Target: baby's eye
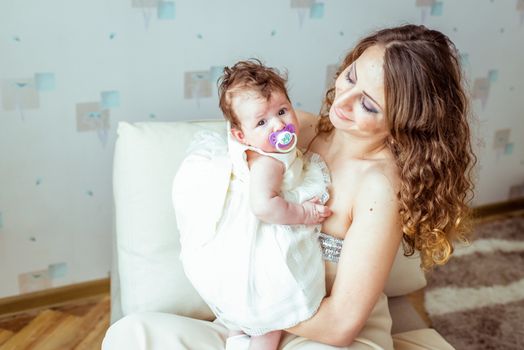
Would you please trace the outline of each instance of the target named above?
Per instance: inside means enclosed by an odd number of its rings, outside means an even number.
[[[265,125],[265,120],[260,120],[259,122],[258,120],[257,126],[261,126]]]
[[[278,111],[278,115],[281,116],[286,114],[287,110],[286,108],[283,108]]]

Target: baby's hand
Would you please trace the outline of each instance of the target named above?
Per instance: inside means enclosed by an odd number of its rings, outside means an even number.
[[[331,210],[328,207],[321,204],[320,199],[316,197],[302,203],[305,215],[304,218],[304,225],[313,225],[322,223],[324,220],[332,214]]]

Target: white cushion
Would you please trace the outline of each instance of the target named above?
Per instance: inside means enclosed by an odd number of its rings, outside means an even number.
[[[163,311],[203,319],[214,319],[213,315],[185,276],[179,259],[180,245],[171,197],[173,179],[195,132],[204,128],[225,132],[225,123],[221,121],[208,121],[204,122],[180,122],[164,123],[148,122],[131,124],[124,122],[118,124],[118,138],[115,151],[113,180],[115,205],[119,284],[121,293],[121,304],[123,315],[138,311]],[[424,287],[425,283],[424,276],[419,267],[419,259],[406,259],[399,253],[385,292],[390,296],[402,295]]]
[[[213,350],[224,349],[224,342],[228,332],[226,328],[218,323],[204,321],[163,313],[146,312],[132,315],[121,320],[108,329],[102,345],[102,350],[126,350],[130,349],[141,350],[190,349],[202,349]],[[392,338],[395,350],[454,350],[454,348],[433,329],[423,328],[400,333],[393,334]],[[360,338],[360,342],[356,342],[350,347],[338,348],[328,345],[302,339],[288,333],[284,335],[278,350],[306,350],[363,349],[378,349],[377,343],[369,344],[367,339]],[[228,344],[228,349],[247,349],[247,347],[232,347],[241,344]],[[381,334],[378,330],[365,333],[376,335]]]
[[[118,127],[118,139],[115,150],[113,179],[115,207],[118,260],[122,311],[124,315],[139,311],[164,311],[204,319],[214,319],[213,315],[189,282],[185,276],[179,259],[180,245],[171,197],[172,182],[178,167],[185,155],[185,150],[195,132],[202,127],[196,123],[142,123],[130,124],[122,121]],[[213,129],[224,128],[224,122],[205,122],[206,127]]]
[[[408,294],[425,287],[426,285],[426,281],[425,276],[420,266],[421,262],[418,252],[409,258],[404,256],[402,247],[400,247],[398,251],[388,279],[385,286],[384,293],[389,297],[400,296]]]

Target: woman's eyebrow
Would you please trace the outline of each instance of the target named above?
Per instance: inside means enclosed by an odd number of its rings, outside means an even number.
[[[383,110],[380,104],[373,98],[369,95],[369,94],[362,90],[362,93],[371,100],[382,110]],[[356,62],[356,61],[353,63],[353,67],[355,75],[355,80],[358,81],[357,71]]]

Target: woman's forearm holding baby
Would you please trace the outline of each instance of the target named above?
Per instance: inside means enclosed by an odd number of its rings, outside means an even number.
[[[353,315],[340,312],[340,306],[332,297],[325,297],[322,301],[318,311],[312,318],[286,330],[290,333],[330,345],[341,347],[350,345],[364,325],[367,318],[361,316],[360,321]]]

